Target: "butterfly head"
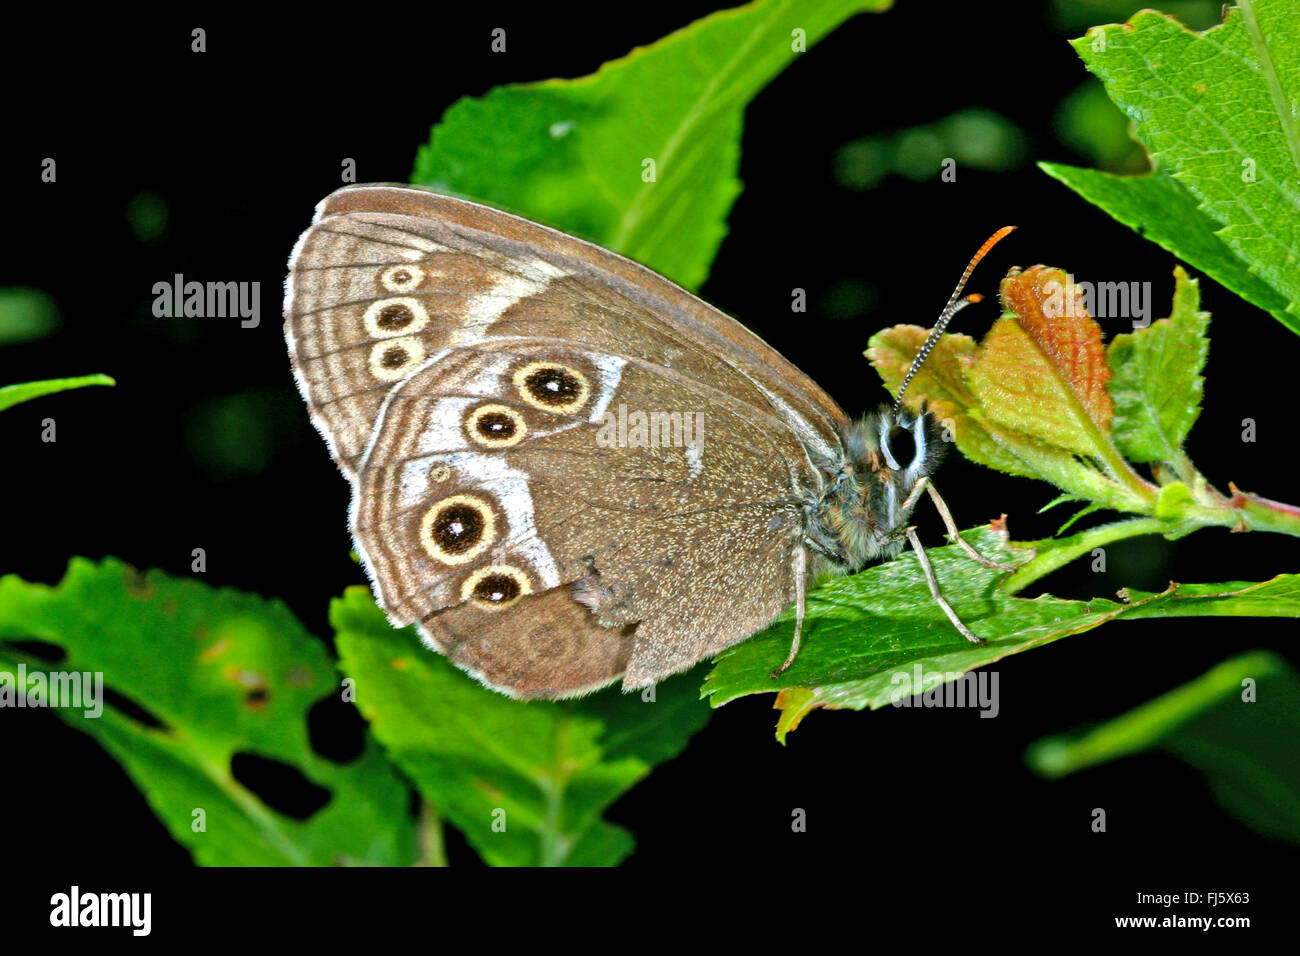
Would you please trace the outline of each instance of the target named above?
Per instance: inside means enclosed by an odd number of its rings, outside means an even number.
[[[894,556],[903,546],[906,525],[915,501],[910,500],[919,480],[932,474],[941,460],[945,446],[936,417],[923,406],[919,414],[902,405],[904,393],[938,343],[949,321],[964,307],[982,300],[979,294],[962,295],[966,283],[981,258],[1016,227],[1006,226],[994,233],[972,257],[927,339],[921,346],[900,385],[893,406],[885,405],[846,427],[840,437],[845,456],[814,507],[808,536],[825,567],[845,574],[855,571],[872,559]]]
[[[946,448],[940,426],[933,414],[884,405],[845,427],[841,436],[845,457],[838,472],[819,501],[815,523],[816,539],[830,545],[821,550],[833,569],[851,573],[875,558],[894,556],[904,544],[902,533],[912,508],[906,501],[920,479],[935,472]]]

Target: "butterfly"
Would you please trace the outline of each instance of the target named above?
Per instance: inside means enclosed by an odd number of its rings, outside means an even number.
[[[498,210],[409,185],[345,186],[324,199],[293,249],[284,293],[285,334],[296,382],[333,458],[351,485],[350,530],[377,600],[395,627],[416,624],[424,642],[489,687],[520,699],[580,696],[621,679],[624,690],[646,687],[750,637],[795,603],[797,620],[790,654],[773,676],[789,668],[798,652],[809,582],[824,573],[849,573],[913,544],[933,595],[961,635],[979,643],[946,602],[908,518],[921,494],[930,493],[951,535],[974,559],[998,568],[963,541],[930,479],[945,448],[935,415],[893,403],[853,421],[806,375],[734,319],[639,264],[582,240]],[[996,232],[972,259],[904,383],[905,388],[955,312],[980,297],[960,295],[977,261],[1013,227]],[[674,424],[693,421],[689,436]]]

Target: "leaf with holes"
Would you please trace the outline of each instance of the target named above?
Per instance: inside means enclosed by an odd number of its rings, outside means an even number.
[[[679,753],[691,735],[707,722],[710,709],[699,699],[697,675],[680,675],[654,688],[652,700],[643,693],[624,695],[615,687],[579,700],[518,702],[489,690],[422,645],[413,629],[393,630],[364,588],[354,587],[332,603],[331,614],[343,670],[356,681],[357,705],[370,722],[373,732],[440,815],[460,829],[485,860],[494,865],[613,865],[634,848],[630,833],[603,820],[602,811],[658,764]]]
[[[357,759],[340,765],[313,752],[308,739],[307,712],[326,696],[340,693],[340,680],[326,651],[280,603],[155,572],[142,575],[120,561],[74,559],[57,588],[28,583],[12,575],[0,578],[0,668],[12,675],[27,671],[29,698],[50,678],[33,675],[102,674],[103,685],[145,711],[136,715],[110,701],[99,716],[86,716],[86,708],[57,707],[56,714],[103,745],[123,766],[175,838],[203,865],[405,865],[413,861],[415,841],[407,788],[371,740]],[[238,754],[279,763],[283,773],[298,775],[327,802],[304,820],[270,807],[232,774],[232,761]],[[30,653],[24,641],[51,644],[66,656],[53,665]]]
[[[888,8],[889,0],[759,0],[748,5],[715,13],[601,68],[591,76],[493,88],[481,98],[465,97],[448,110],[418,155],[411,181],[524,214],[635,259],[692,290],[702,284],[726,231],[726,218],[741,189],[738,173],[743,113],[748,102],[804,50],[855,13]],[[503,42],[522,42],[507,32]]]

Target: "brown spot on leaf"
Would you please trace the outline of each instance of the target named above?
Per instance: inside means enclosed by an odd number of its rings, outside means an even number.
[[[472,785],[494,801],[499,800],[502,795],[501,791],[497,788],[481,778],[473,778]]]
[[[201,661],[208,662],[215,660],[225,654],[229,650],[230,644],[228,638],[221,638],[210,646],[206,648],[200,653],[199,658]]]
[[[139,600],[146,600],[152,598],[155,594],[155,588],[152,582],[141,571],[129,565],[123,568],[123,585],[128,595]]]

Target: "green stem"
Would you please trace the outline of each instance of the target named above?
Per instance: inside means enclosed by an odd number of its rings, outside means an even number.
[[[1149,534],[1163,533],[1169,530],[1169,523],[1153,517],[1139,517],[1111,523],[1084,531],[1065,539],[1044,541],[1040,543],[1046,550],[1028,561],[1008,577],[999,587],[1008,594],[1014,594],[1046,575],[1098,547],[1126,538]]]
[[[1300,536],[1300,508],[1240,490],[1230,483],[1231,496],[1226,496],[1205,484],[1203,480],[1193,488],[1194,502],[1182,507],[1176,517],[1176,523],[1185,527],[1189,531],[1198,527],[1215,526],[1228,528],[1234,531],[1260,531]],[[1176,526],[1171,520],[1170,531]]]
[[[1143,502],[1152,502],[1158,494],[1157,486],[1143,479],[1116,448],[1108,433],[1099,434],[1099,443],[1107,452],[1105,460],[1112,477],[1121,483],[1124,488]]]
[[[1265,531],[1300,536],[1300,508],[1239,490],[1231,482],[1229,488],[1232,493],[1231,506],[1238,514],[1247,529]]]
[[[1017,593],[1035,581],[1096,548],[1122,539],[1148,534],[1182,535],[1200,527],[1223,527],[1238,531],[1264,531],[1300,537],[1300,508],[1239,490],[1230,484],[1231,498],[1211,489],[1203,480],[1196,483],[1195,501],[1189,501],[1174,514],[1161,517],[1143,515],[1093,528],[1064,539],[1050,539],[1036,543],[1043,551],[1019,568],[1002,583],[1001,589],[1010,594]]]
[[[1209,484],[1195,467],[1186,453],[1179,449],[1175,457],[1169,463],[1180,480],[1191,487],[1195,487],[1199,484]]]

